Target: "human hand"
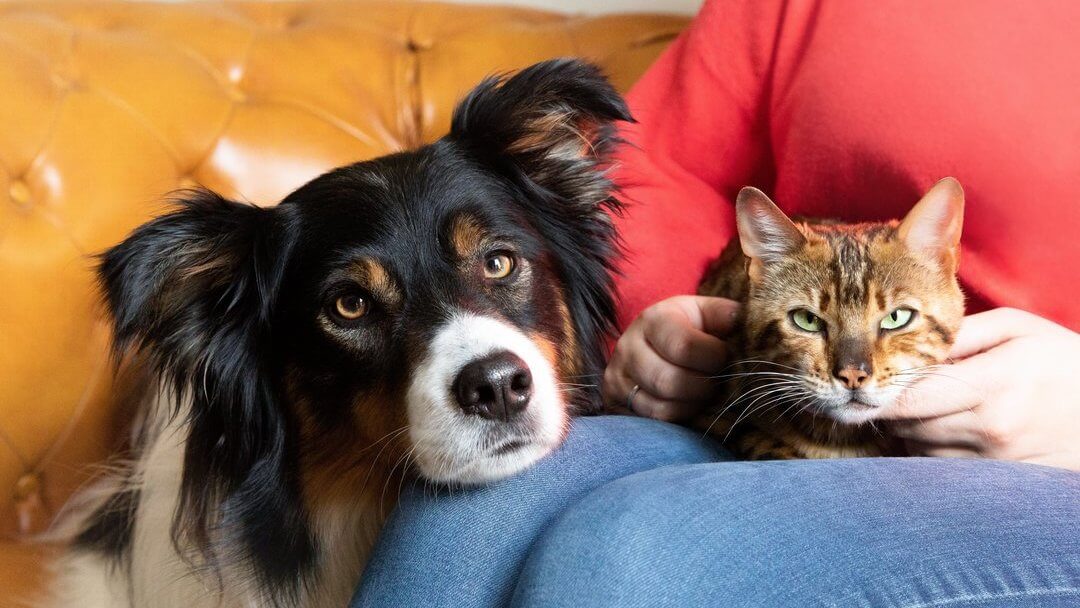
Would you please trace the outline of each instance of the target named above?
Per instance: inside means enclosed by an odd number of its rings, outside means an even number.
[[[893,419],[892,432],[906,440],[910,452],[915,455],[995,458],[1080,470],[1080,335],[1034,314],[1013,309],[1002,308],[965,317],[950,355],[956,363],[937,369],[905,391],[896,404],[883,412],[882,418]]]
[[[676,296],[654,304],[635,319],[619,339],[604,375],[603,392],[607,403],[625,407],[634,386],[639,386],[630,403],[631,409],[640,415],[668,421],[684,420],[698,412],[720,385],[709,377],[718,374],[727,364],[728,348],[723,339],[733,328],[739,304],[729,299],[701,296]]]

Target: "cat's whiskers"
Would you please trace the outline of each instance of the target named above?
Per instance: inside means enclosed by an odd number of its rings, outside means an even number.
[[[743,410],[736,422],[743,418],[748,418],[759,411],[763,411],[776,404],[781,400],[789,396],[797,394],[796,389],[789,387],[778,387],[773,390],[760,394],[750,403]]]
[[[813,403],[814,395],[812,392],[808,391],[797,401],[793,401],[788,407],[783,410],[773,419],[773,423],[777,422],[793,409],[798,408],[798,409],[795,413],[796,416],[800,414]]]
[[[731,408],[743,401],[759,394],[764,391],[780,387],[794,387],[802,382],[798,381],[790,380],[775,380],[770,382],[766,382],[752,387],[739,393],[727,404],[720,410],[719,415],[723,415]]]
[[[732,428],[743,418],[748,419],[756,415],[763,414],[771,409],[777,408],[785,403],[789,403],[801,394],[794,389],[785,389],[767,400],[758,405],[751,404],[737,420],[733,423]],[[754,401],[756,403],[764,397]]]
[[[727,411],[741,402],[765,391],[771,390],[783,386],[794,385],[796,381],[788,379],[768,381],[737,394],[726,404],[722,406],[720,410],[715,416],[704,434],[707,435],[715,425],[727,412]]]
[[[742,364],[746,364],[767,365],[784,369],[788,369],[800,374],[804,373],[804,371],[796,367],[771,361],[760,359],[748,358],[746,359],[737,360],[727,367],[731,367]]]
[[[810,398],[802,405],[799,408],[795,413],[794,416],[798,416],[804,413],[812,407],[813,407],[816,401],[815,397],[812,394],[807,396]]]
[[[764,391],[758,394],[751,403],[744,408],[742,412],[738,415],[725,436],[724,441],[726,441],[734,429],[742,420],[747,419],[756,412],[760,411],[764,411],[773,406],[782,400],[790,396],[799,394],[798,389],[802,387],[802,382],[796,383],[800,386],[794,386],[783,382],[768,385],[769,390]],[[760,405],[756,405],[763,400],[772,397]]]
[[[877,436],[881,438],[885,437],[884,433],[881,430],[877,425],[875,419],[870,419],[865,422],[869,427],[875,434]]]
[[[783,377],[788,378],[802,378],[803,374],[798,374],[786,372],[756,371],[738,372],[727,374],[708,376],[703,377],[706,379],[721,380],[745,377],[756,376]]]

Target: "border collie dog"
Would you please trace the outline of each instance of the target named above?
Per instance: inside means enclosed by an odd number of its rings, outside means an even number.
[[[480,84],[455,108],[450,134],[425,147],[335,169],[298,188],[274,208],[240,204],[203,190],[184,194],[177,209],[145,224],[102,256],[99,273],[120,354],[137,352],[159,379],[139,418],[128,464],[88,494],[73,548],[61,561],[52,605],[84,608],[242,606],[345,606],[400,484],[410,479],[466,486],[517,473],[557,447],[567,432],[569,416],[599,407],[595,383],[602,369],[604,338],[613,322],[611,267],[618,245],[609,214],[618,209],[605,170],[616,141],[615,122],[631,120],[623,101],[594,66],[574,60],[553,60]]]

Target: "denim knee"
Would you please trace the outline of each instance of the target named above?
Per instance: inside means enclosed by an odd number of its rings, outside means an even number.
[[[711,605],[724,606],[928,606],[947,601],[952,606],[1066,606],[1080,599],[1080,475],[1060,470],[998,462],[925,459],[862,459],[856,460],[725,463],[666,467],[622,478],[599,488],[565,512],[535,545],[515,589],[515,606],[595,605],[600,606]]]

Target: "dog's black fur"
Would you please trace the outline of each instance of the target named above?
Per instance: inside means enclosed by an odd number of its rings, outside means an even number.
[[[614,121],[631,119],[622,100],[593,66],[574,60],[555,60],[532,66],[512,77],[485,80],[455,109],[450,134],[430,145],[333,170],[298,189],[275,207],[264,208],[233,202],[205,190],[183,194],[178,210],[145,224],[101,257],[100,278],[115,323],[116,351],[141,350],[175,393],[175,403],[190,402],[180,498],[171,535],[179,553],[204,569],[235,561],[246,565],[259,588],[272,597],[295,598],[318,563],[322,542],[310,525],[313,506],[301,497],[305,457],[314,451],[338,450],[344,459],[401,421],[398,413],[364,413],[378,428],[352,428],[356,404],[367,395],[386,395],[387,409],[397,407],[413,363],[431,331],[451,306],[491,314],[570,349],[561,356],[577,357],[576,371],[597,383],[603,366],[605,337],[613,324],[612,261],[618,247],[609,214],[619,209],[603,167],[616,142]],[[531,264],[532,278],[527,285],[483,286],[457,271],[447,249],[448,222],[465,212]],[[359,324],[346,326],[364,339],[344,345],[315,323],[339,295],[355,288],[340,273],[357,255],[381,259],[400,288],[402,300],[394,309],[377,302]],[[127,489],[99,511],[79,538],[84,549],[108,553],[121,562],[130,549],[137,490]],[[573,393],[572,406],[578,413],[595,411],[601,398],[594,387]],[[313,446],[299,428],[306,423],[331,441],[353,439],[357,446]],[[552,303],[562,300],[569,310],[573,336],[567,334]],[[309,404],[300,414],[296,402]]]

